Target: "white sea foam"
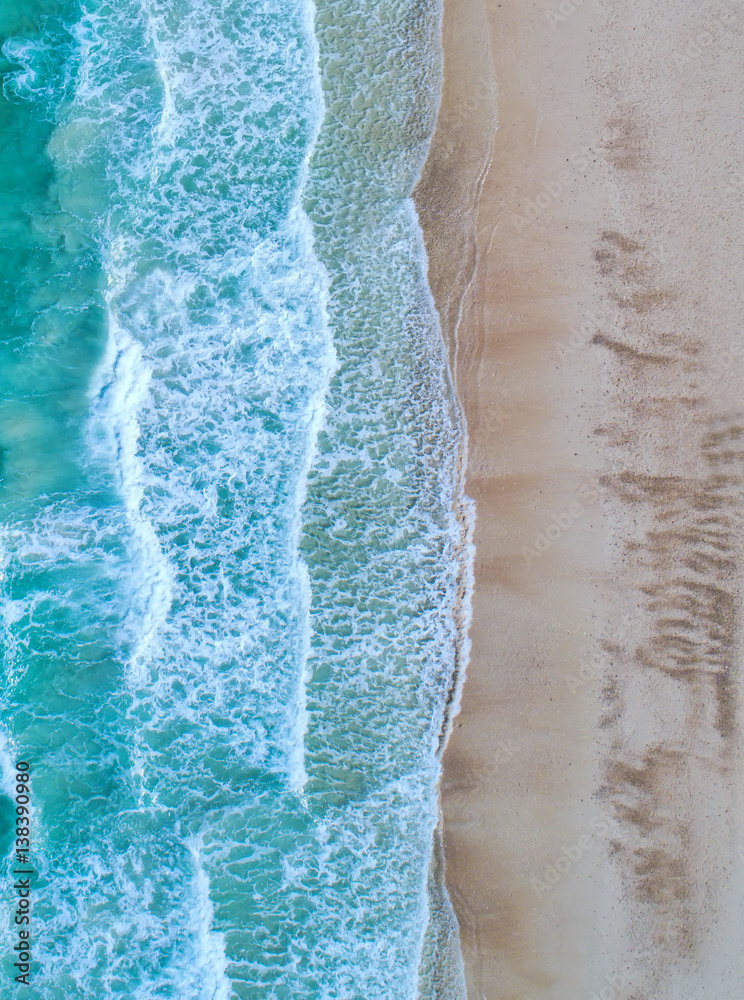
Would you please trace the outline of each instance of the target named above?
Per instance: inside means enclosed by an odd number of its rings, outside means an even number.
[[[6,729],[0,725],[0,787],[6,796],[14,802],[15,796],[15,776],[16,770],[14,756],[11,752],[12,749],[10,740]]]
[[[135,998],[226,996],[231,976],[261,996],[304,995],[320,1000],[359,995],[391,1000],[412,994],[425,914],[426,861],[436,816],[436,745],[457,630],[450,613],[456,588],[458,532],[451,511],[455,425],[441,346],[427,297],[410,204],[388,191],[412,170],[388,129],[409,121],[411,85],[391,111],[375,87],[387,72],[390,98],[409,64],[397,7],[378,11],[390,28],[358,11],[359,46],[333,24],[326,42],[340,68],[324,78],[343,90],[328,129],[318,136],[323,109],[312,5],[188,3],[123,2],[86,13],[76,33],[80,69],[74,101],[49,146],[59,168],[60,200],[99,245],[108,277],[109,345],[93,386],[88,475],[116,487],[121,512],[90,510],[69,534],[61,507],[13,564],[85,568],[119,580],[114,601],[127,606],[119,645],[130,676],[102,705],[100,739],[133,779],[133,790],[107,775],[98,796],[119,795],[105,819],[91,807],[88,840],[42,901],[54,915],[42,948],[44,984],[53,990],[64,975],[74,994],[106,996],[136,976]],[[328,138],[350,108],[356,117],[337,151]],[[360,45],[393,46],[396,72]],[[378,115],[367,132],[359,116]],[[350,18],[336,7],[323,18]],[[313,207],[314,233],[302,208]],[[98,611],[99,596],[79,616]]]
[[[307,446],[304,465],[297,476],[294,503],[294,515],[290,531],[290,544],[294,553],[295,573],[301,597],[302,619],[299,654],[299,670],[291,724],[291,734],[287,757],[289,782],[291,790],[302,795],[307,778],[305,763],[305,738],[308,726],[307,687],[311,673],[309,663],[311,639],[311,586],[306,564],[299,552],[302,524],[302,511],[306,499],[308,474],[316,454],[318,435],[325,422],[328,387],[337,363],[335,351],[332,345],[327,312],[327,275],[321,269],[320,263],[314,257],[314,265],[322,277],[322,331],[327,343],[324,368],[308,408]],[[304,0],[303,11],[305,40],[311,52],[313,68],[312,85],[315,113],[314,133],[303,162],[299,186],[293,211],[309,252],[313,254],[312,226],[301,206],[303,196],[306,189],[311,158],[322,126],[325,107],[320,80],[319,53],[314,29],[316,10],[314,0]]]
[[[231,993],[231,984],[227,972],[227,962],[224,936],[212,930],[214,909],[210,895],[210,883],[202,862],[202,844],[198,838],[192,838],[188,843],[193,865],[191,924],[191,932],[195,948],[195,960],[193,968],[189,970],[189,978],[196,979],[195,989],[184,982],[187,994],[196,993],[205,1000],[229,1000]]]
[[[129,660],[131,682],[136,688],[145,682],[150,654],[160,628],[166,619],[172,598],[172,571],[161,549],[153,524],[142,514],[144,467],[138,452],[140,432],[137,415],[147,394],[151,371],[142,359],[142,349],[120,325],[113,310],[109,308],[109,339],[102,363],[93,383],[94,406],[92,428],[102,428],[115,463],[118,485],[129,525],[136,585],[137,621],[130,626],[136,638]],[[109,264],[109,297],[116,295],[117,283],[115,266]],[[95,433],[89,435],[90,452],[96,456]]]

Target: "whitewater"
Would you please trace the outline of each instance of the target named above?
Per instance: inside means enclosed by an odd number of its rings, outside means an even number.
[[[0,291],[0,584],[3,679],[0,718],[3,981],[0,996],[11,996],[12,773],[15,760],[30,762],[34,965],[30,995],[41,998],[408,1000],[456,996],[463,986],[454,925],[434,851],[440,755],[462,651],[461,596],[468,558],[460,480],[461,419],[429,290],[421,235],[410,195],[428,146],[438,101],[440,11],[436,4],[207,0],[12,0],[0,16],[3,88],[0,220],[8,262]]]

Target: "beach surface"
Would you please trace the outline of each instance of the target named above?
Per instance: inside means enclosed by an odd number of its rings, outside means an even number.
[[[648,0],[636,3],[444,0],[444,86],[437,128],[415,198],[427,246],[429,274],[467,423],[467,494],[475,500],[475,582],[470,655],[458,714],[445,752],[441,796],[446,884],[457,916],[470,1000],[668,1000],[740,997],[744,978],[744,816],[741,727],[742,461],[744,457],[744,353],[738,312],[744,280],[744,141],[738,121],[744,78],[744,14],[730,3],[680,0],[661,11]]]

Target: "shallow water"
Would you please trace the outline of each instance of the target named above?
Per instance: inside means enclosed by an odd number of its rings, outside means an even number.
[[[438,11],[414,6],[193,1],[29,2],[3,9],[4,129],[2,222],[7,258],[2,295],[0,482],[4,673],[2,717],[6,785],[14,758],[32,763],[34,992],[42,998],[405,998],[432,993],[419,971],[430,906],[427,881],[436,813],[437,751],[458,636],[453,613],[462,537],[454,512],[459,421],[426,279],[422,242],[409,193],[422,162],[435,111]],[[4,956],[13,938],[4,924]]]

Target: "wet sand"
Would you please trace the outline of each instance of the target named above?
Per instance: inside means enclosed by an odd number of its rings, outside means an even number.
[[[744,86],[743,15],[727,4],[679,2],[661,12],[649,1],[552,5],[521,0],[445,0],[443,30],[445,81],[437,131],[415,195],[427,245],[431,281],[468,426],[467,489],[476,506],[472,647],[460,708],[444,757],[442,804],[446,883],[458,918],[470,1000],[676,1000],[741,997],[744,974],[744,835],[740,683],[744,437],[744,353],[738,313],[744,279],[744,145],[737,116]]]

